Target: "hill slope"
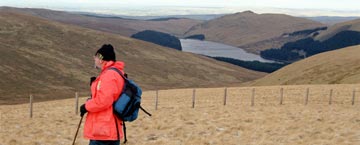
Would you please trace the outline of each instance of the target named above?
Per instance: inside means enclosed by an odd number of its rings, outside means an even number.
[[[99,73],[93,69],[93,56],[95,51],[104,43],[110,43],[115,46],[118,60],[123,60],[126,64],[125,71],[145,89],[163,89],[172,88],[221,86],[248,81],[264,76],[264,73],[259,73],[189,53],[185,53],[156,45],[117,35],[50,21],[29,15],[10,12],[4,10],[0,10],[0,51],[1,55],[0,60],[0,94],[0,104],[9,103],[19,103],[27,101],[30,93],[34,94],[37,101],[42,100],[57,99],[73,97],[76,91],[88,94],[89,77],[95,76]]]
[[[252,85],[286,85],[309,84],[351,84],[360,83],[360,56],[359,58],[360,50],[360,45],[351,47],[345,48],[338,50],[322,53],[294,63],[283,68],[279,70],[253,82]]]
[[[198,24],[204,21],[199,20],[189,19],[184,18],[172,19],[152,20],[154,21],[148,20],[143,20],[127,19],[111,17],[103,17],[87,15],[83,15],[72,13],[60,11],[56,11],[44,9],[13,8],[7,7],[2,7],[2,9],[6,9],[8,11],[20,12],[24,12],[32,15],[59,22],[76,25],[97,30],[113,33],[119,34],[125,36],[130,36],[138,32],[146,30],[153,30],[171,34],[177,36],[181,36],[189,29],[193,26]]]
[[[250,45],[261,45],[256,42],[266,41],[275,41],[273,39],[281,36],[285,33],[289,33],[301,30],[309,29],[313,29],[319,27],[323,27],[324,25],[318,22],[317,22],[302,18],[298,18],[286,15],[278,14],[257,14],[250,11],[228,15],[202,23],[202,24],[193,27],[185,34],[188,36],[198,34],[204,34],[206,40],[224,43],[234,46],[244,46],[249,51],[253,51]],[[284,40],[277,40],[273,43],[266,42],[266,46],[262,46],[260,47],[265,50],[267,45],[269,49],[270,48],[276,46],[282,46]]]
[[[261,52],[261,56],[268,59],[284,61],[296,61],[303,58],[310,56],[328,51],[339,49],[351,46],[360,45],[360,19],[351,21],[337,24],[328,28],[328,29],[323,31],[312,33],[314,34],[310,36],[293,42],[286,43],[280,48],[269,49]]]
[[[317,16],[313,17],[303,17],[314,21],[315,21],[325,24],[329,26],[339,23],[340,23],[353,20],[358,19],[360,18],[360,17],[350,17],[334,16]]]
[[[336,24],[328,28],[330,29],[327,30],[322,32],[314,38],[315,40],[324,41],[331,38],[332,37],[339,33],[343,31],[351,31],[360,32],[360,19],[356,19],[356,20],[349,21],[341,23]]]

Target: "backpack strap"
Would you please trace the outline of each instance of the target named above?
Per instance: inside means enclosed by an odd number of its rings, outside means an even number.
[[[125,81],[129,81],[127,79],[121,71],[114,67],[110,67],[109,70],[113,70],[117,72],[119,75],[120,73],[120,75]]]
[[[125,121],[122,121],[123,125],[124,137],[124,142],[122,143],[126,144],[127,140],[126,132],[126,128]],[[117,133],[117,137],[119,141],[120,139],[120,134],[119,136],[118,126],[116,118],[115,119]]]
[[[139,106],[141,110],[147,114],[147,115],[152,116],[152,114],[151,114],[145,110],[142,106]]]
[[[124,137],[124,144],[126,144],[127,140],[126,132],[126,128],[125,121],[123,121],[123,125]]]
[[[115,117],[115,121],[117,134],[117,139],[120,140],[119,129],[118,128],[118,124],[116,116],[113,117]]]

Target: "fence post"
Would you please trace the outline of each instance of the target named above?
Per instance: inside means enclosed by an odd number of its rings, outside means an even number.
[[[30,105],[29,103],[30,110],[29,108],[30,112],[30,118],[32,118],[33,114],[33,96],[34,95],[30,94]]]
[[[78,96],[78,92],[75,92],[75,113],[77,116],[79,111],[78,110],[79,100]]]
[[[195,108],[195,99],[196,89],[193,89],[192,103],[192,108]]]
[[[309,88],[307,88],[306,94],[305,98],[306,96],[305,101],[305,105],[309,104],[308,103],[309,93]]]
[[[227,88],[225,88],[224,95],[224,107],[226,105],[227,101]]]
[[[251,102],[251,106],[254,106],[254,102],[255,92],[255,88],[253,88],[252,91],[252,97]]]
[[[284,104],[283,103],[283,88],[281,88],[280,91],[280,105]]]
[[[352,104],[353,106],[355,102],[355,97],[356,89],[354,87],[353,91]]]
[[[156,90],[156,94],[155,103],[155,110],[157,110],[158,106],[158,90]]]
[[[330,92],[329,101],[329,105],[333,104],[332,103],[332,99],[333,89],[331,89]]]

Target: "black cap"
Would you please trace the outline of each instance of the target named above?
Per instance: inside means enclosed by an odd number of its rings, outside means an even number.
[[[107,61],[116,61],[116,58],[113,46],[110,44],[105,44],[95,53],[95,57],[96,55],[99,59]]]

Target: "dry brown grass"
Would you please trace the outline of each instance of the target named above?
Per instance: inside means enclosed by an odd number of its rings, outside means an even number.
[[[224,88],[196,89],[196,101],[195,108],[191,108],[192,89],[164,90],[159,91],[159,103],[158,110],[155,110],[155,91],[144,92],[143,106],[154,115],[150,118],[141,112],[139,119],[132,123],[128,123],[128,144],[167,144],[171,145],[178,144],[213,144],[231,144],[235,145],[246,144],[347,144],[360,144],[360,115],[359,111],[360,107],[359,92],[356,99],[355,105],[351,105],[352,95],[352,90],[360,88],[359,84],[355,85],[320,85],[256,87],[255,100],[255,106],[251,107],[251,88],[228,88],[228,101],[226,106],[223,105]],[[68,99],[34,104],[34,117],[29,119],[28,105],[0,105],[1,113],[0,139],[2,144],[10,145],[27,144],[71,144],[80,117],[74,115],[74,99]],[[279,105],[279,89],[284,87],[284,105]],[[305,89],[310,87],[309,104],[304,106]],[[86,144],[89,142],[82,138],[82,127],[76,144]],[[328,104],[329,89],[333,89],[333,105]],[[84,102],[86,98],[81,98],[80,102]]]

